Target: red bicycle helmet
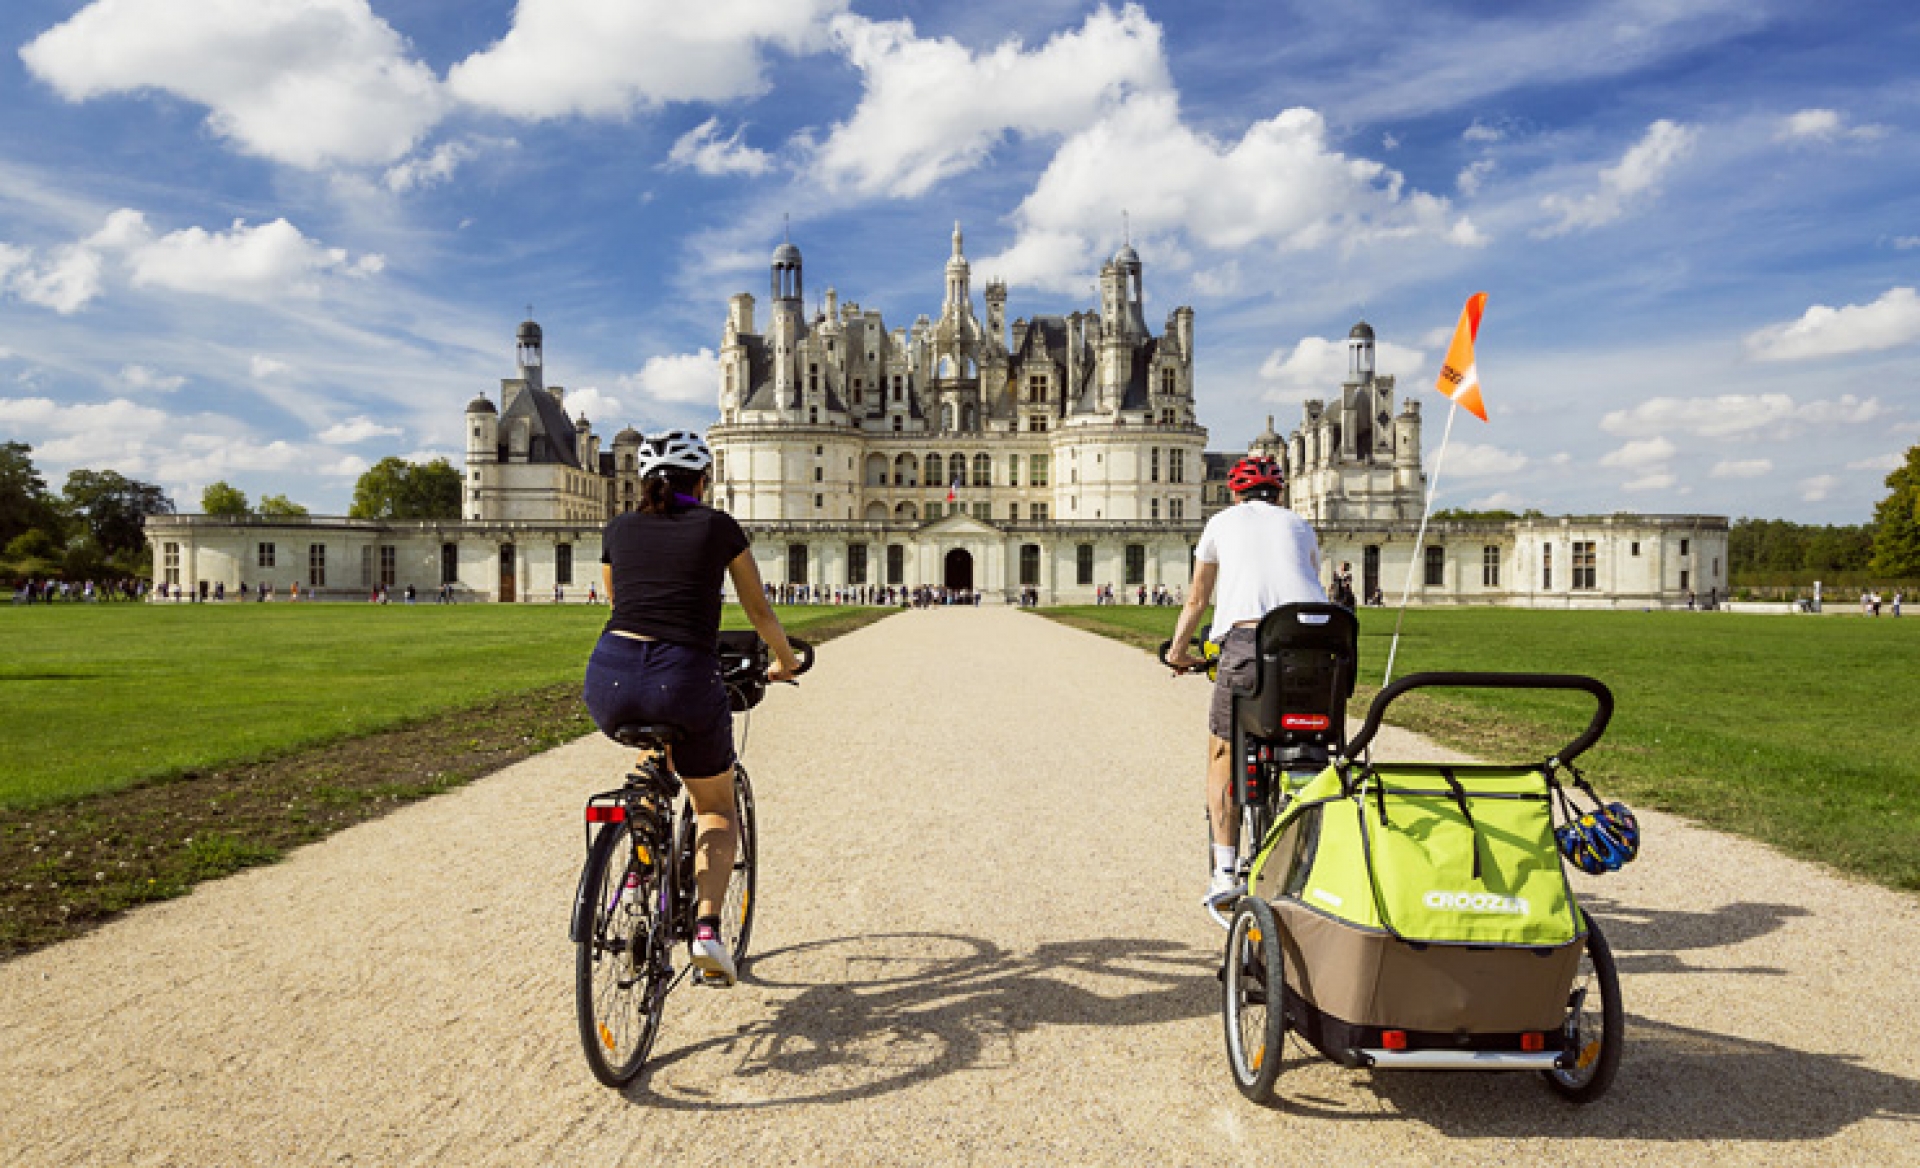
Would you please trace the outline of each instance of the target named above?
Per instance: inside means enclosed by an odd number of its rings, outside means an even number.
[[[1239,461],[1230,472],[1227,480],[1230,490],[1237,495],[1263,486],[1279,489],[1283,487],[1283,472],[1277,463],[1271,459],[1249,456]]]

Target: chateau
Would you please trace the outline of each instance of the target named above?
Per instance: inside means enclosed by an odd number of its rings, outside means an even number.
[[[1211,453],[1195,416],[1195,312],[1177,306],[1157,336],[1146,326],[1143,262],[1127,245],[1100,269],[1098,309],[1009,319],[1007,286],[987,281],[977,316],[960,225],[954,226],[939,315],[888,328],[880,312],[840,298],[831,287],[809,314],[800,249],[785,241],[772,254],[764,332],[751,293],[731,296],[721,334],[713,500],[748,529],[763,578],[826,592],[866,586],[944,586],[1006,599],[1032,588],[1044,603],[1090,603],[1102,585],[1127,592],[1185,586],[1204,518],[1229,502],[1224,475],[1241,452]],[[157,582],[235,595],[242,582],[345,600],[382,587],[500,602],[581,601],[597,583],[602,525],[636,504],[638,429],[622,429],[605,450],[585,418],[568,419],[563,387],[546,383],[543,331],[530,319],[515,332],[515,376],[500,381],[498,405],[482,393],[466,407],[463,518],[456,522],[387,522],[334,518],[157,516],[149,520]],[[1305,402],[1301,426],[1284,438],[1269,425],[1245,447],[1287,467],[1289,502],[1319,532],[1326,576],[1350,561],[1357,591],[1396,602],[1412,568],[1414,602],[1562,607],[1678,607],[1726,588],[1725,517],[1618,515],[1431,524],[1419,549],[1413,545],[1425,497],[1419,400],[1396,401],[1394,378],[1375,373],[1375,331],[1363,321],[1348,336],[1348,372],[1335,397]]]

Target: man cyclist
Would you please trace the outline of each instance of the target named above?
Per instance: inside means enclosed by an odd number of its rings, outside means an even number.
[[[717,655],[723,577],[730,577],[747,617],[777,659],[768,681],[791,681],[801,666],[768,602],[745,532],[731,516],[702,504],[713,456],[702,438],[691,431],[671,431],[643,440],[637,456],[643,494],[637,510],[618,515],[603,534],[602,577],[611,615],[586,668],[583,697],[597,726],[609,735],[624,723],[655,723],[679,726],[682,739],[671,748],[671,761],[688,791],[699,822],[694,855],[698,913],[691,963],[724,986],[738,979],[731,955],[718,935],[719,914],[731,873],[736,845],[733,743],[730,706]]]
[[[1189,644],[1218,586],[1218,597],[1208,638],[1222,645],[1209,716],[1207,803],[1213,843],[1209,892],[1202,904],[1210,905],[1239,894],[1237,832],[1232,795],[1232,703],[1234,690],[1250,688],[1256,670],[1255,631],[1264,614],[1285,604],[1328,601],[1320,577],[1319,548],[1312,528],[1294,512],[1278,504],[1285,480],[1279,466],[1270,459],[1249,456],[1236,463],[1227,479],[1235,503],[1210,518],[1196,547],[1194,571],[1168,653],[1167,664],[1180,672],[1204,666],[1204,661],[1191,655]]]

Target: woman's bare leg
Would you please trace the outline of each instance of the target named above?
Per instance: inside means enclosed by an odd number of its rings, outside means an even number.
[[[698,898],[697,916],[719,916],[724,902],[736,851],[735,799],[733,786],[734,772],[730,770],[717,776],[683,779],[697,817],[695,848],[695,880]]]

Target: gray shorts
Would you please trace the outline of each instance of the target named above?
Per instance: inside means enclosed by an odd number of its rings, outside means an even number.
[[[1209,730],[1215,737],[1232,741],[1232,705],[1235,692],[1252,689],[1257,671],[1255,630],[1251,628],[1233,628],[1227,635],[1222,645],[1209,714]]]

